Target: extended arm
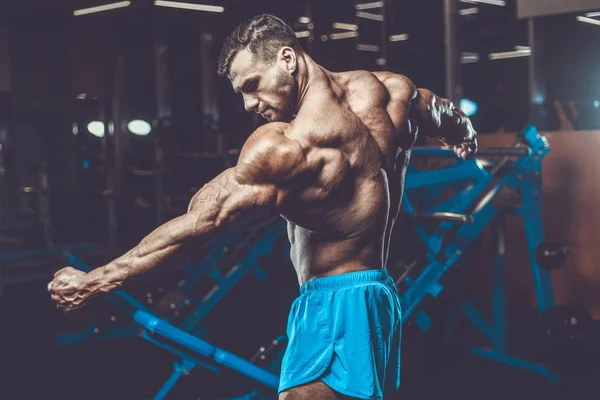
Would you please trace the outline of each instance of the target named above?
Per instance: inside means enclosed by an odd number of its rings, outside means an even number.
[[[70,268],[58,272],[50,287],[53,299],[62,307],[68,310],[81,307],[86,300],[97,295],[113,291],[133,280],[151,271],[180,266],[182,261],[189,257],[191,253],[211,243],[218,237],[234,230],[257,227],[277,218],[287,193],[285,182],[302,168],[304,158],[302,150],[278,133],[272,131],[273,127],[266,125],[251,136],[241,153],[237,167],[227,170],[207,184],[193,198],[187,213],[170,221],[159,227],[123,256],[87,274]]]

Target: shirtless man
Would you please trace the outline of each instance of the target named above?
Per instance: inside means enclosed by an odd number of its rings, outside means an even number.
[[[399,388],[401,313],[397,289],[386,268],[390,236],[400,208],[404,178],[411,150],[418,133],[439,138],[464,158],[477,151],[476,134],[466,116],[451,103],[424,89],[418,89],[405,77],[391,73],[358,71],[334,73],[323,68],[301,49],[292,29],[277,17],[262,14],[240,25],[226,40],[219,61],[219,73],[229,77],[235,91],[242,94],[246,110],[258,112],[269,121],[252,133],[243,147],[237,165],[223,172],[193,196],[187,213],[159,227],[125,255],[87,274],[69,267],[57,272],[49,288],[53,299],[65,310],[78,309],[92,297],[119,289],[150,271],[177,267],[193,253],[231,231],[258,227],[281,217],[287,220],[292,259],[300,287],[300,295],[292,305],[288,322],[288,346],[282,365],[279,391],[281,399],[337,399],[345,396],[363,399],[380,399]]]

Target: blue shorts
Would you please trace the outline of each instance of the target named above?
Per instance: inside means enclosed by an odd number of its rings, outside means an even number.
[[[341,394],[362,399],[383,399],[384,394],[392,393],[400,387],[401,312],[400,299],[394,281],[385,269],[355,272],[310,280],[300,287],[300,295],[292,304],[287,326],[288,344],[282,363],[279,392],[320,379],[331,388]]]

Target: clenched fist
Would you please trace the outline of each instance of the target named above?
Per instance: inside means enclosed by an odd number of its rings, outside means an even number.
[[[57,304],[57,308],[61,308],[66,311],[70,311],[82,307],[89,296],[89,291],[86,287],[86,273],[75,269],[71,267],[67,267],[55,273],[53,281],[49,283],[48,288],[52,298]]]
[[[459,157],[462,159],[466,159],[476,153],[478,149],[478,145],[476,137],[472,138],[474,139],[458,144],[448,144],[442,140],[443,143]]]

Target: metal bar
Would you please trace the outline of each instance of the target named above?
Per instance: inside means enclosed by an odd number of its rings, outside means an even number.
[[[166,321],[162,320],[142,311],[137,311],[134,315],[134,320],[138,323],[146,327],[151,332],[158,334],[183,345],[189,349],[226,367],[234,370],[266,386],[276,390],[279,384],[279,377],[231,353],[227,352],[184,331],[171,325]]]
[[[445,56],[445,69],[446,91],[446,97],[456,104],[459,104],[463,94],[462,83],[462,78],[460,58],[459,37],[459,25],[458,0],[444,0],[443,4],[444,20],[444,34]]]
[[[388,61],[388,45],[389,41],[388,36],[388,28],[393,25],[392,17],[393,13],[389,10],[393,10],[393,0],[384,0],[381,9],[381,14],[383,17],[383,21],[380,27],[380,52],[381,58],[384,63],[380,63],[382,68],[383,69],[387,69]]]
[[[90,339],[91,337],[95,340],[103,340],[136,336],[139,330],[139,328],[135,325],[112,328],[102,333],[96,333],[96,325],[91,322],[84,331],[72,334],[57,335],[56,340],[57,345],[62,346],[71,345],[75,345]]]
[[[459,305],[460,309],[475,327],[481,333],[486,337],[486,339],[493,343],[495,335],[494,329],[485,319],[469,302],[465,301],[461,301]]]
[[[534,281],[538,310],[542,312],[555,305],[554,293],[553,295],[551,277],[549,272],[542,269],[539,265],[536,258],[536,252],[537,246],[543,242],[544,238],[542,225],[541,204],[541,177],[536,184],[530,180],[520,186],[522,191],[523,205],[524,212],[523,216],[528,247],[528,253]]]
[[[166,33],[163,29],[158,29],[155,34],[154,43],[155,79],[156,107],[158,123],[154,137],[155,165],[154,169],[155,175],[155,184],[156,222],[157,226],[162,224],[165,219],[165,205],[164,172],[165,172],[164,159],[163,139],[166,134],[164,121],[171,116],[168,52]]]
[[[161,400],[165,399],[168,394],[183,375],[183,369],[174,368],[173,372],[157,393],[153,398],[153,400]]]
[[[402,206],[408,215],[414,215],[416,212],[411,202],[408,197],[408,196],[405,195],[402,201]],[[425,230],[421,225],[417,224],[416,223],[415,227],[424,244],[428,244],[427,243],[429,236]]]
[[[473,180],[480,181],[487,178],[488,179],[491,177],[488,172],[476,163],[472,161],[461,163],[460,165],[438,170],[417,172],[406,176],[405,183],[405,190],[409,190],[422,187],[464,180]]]
[[[56,339],[57,345],[72,345],[77,344],[85,340],[90,336],[95,334],[96,325],[94,323],[90,323],[83,331],[71,334],[58,335]]]
[[[438,282],[445,272],[456,262],[467,246],[473,242],[479,235],[496,214],[497,211],[492,203],[488,203],[484,208],[480,210],[474,216],[474,223],[471,225],[463,225],[456,231],[451,240],[449,239],[444,247],[440,249],[440,244],[443,242],[441,238],[435,235],[430,236],[427,246],[430,253],[435,254],[439,254],[439,260],[443,260],[443,262],[434,259],[426,266],[418,277],[409,286],[401,296],[403,314],[407,320],[429,290],[431,284]]]
[[[554,382],[558,381],[558,375],[553,371],[547,368],[546,366],[522,359],[503,353],[492,350],[475,347],[471,347],[467,349],[472,353],[479,356],[506,364],[511,366],[533,372],[546,377],[549,381]]]
[[[493,345],[493,351],[474,347],[468,350],[475,354],[502,363],[546,376],[550,380],[558,380],[557,374],[544,366],[504,353],[507,344],[506,277],[504,250],[504,234],[501,210],[495,207],[491,201],[504,185],[508,185],[521,191],[524,204],[521,213],[524,217],[530,256],[539,310],[543,311],[553,303],[553,294],[548,272],[540,269],[535,260],[535,248],[544,239],[541,223],[541,160],[547,153],[549,149],[547,141],[537,133],[535,127],[529,126],[522,132],[529,146],[528,155],[515,161],[505,175],[497,182],[493,183],[490,177],[447,201],[452,205],[452,211],[473,216],[473,224],[451,224],[447,222],[440,223],[438,229],[425,239],[429,255],[436,254],[414,281],[406,280],[408,287],[401,295],[401,300],[405,322],[409,319],[425,296],[432,294],[432,290],[448,268],[454,265],[462,253],[481,233],[494,217],[500,214],[500,218],[494,229],[497,249],[493,262],[493,324],[488,323],[477,310],[465,301],[461,302],[460,308],[473,324]],[[419,176],[427,178],[422,181],[424,185],[445,183],[442,174],[429,174],[417,173],[412,177],[415,181],[414,188],[419,188]],[[415,211],[410,199],[405,198],[409,214],[418,215]],[[423,213],[430,213],[440,205],[424,209]],[[440,171],[461,171],[452,167]],[[407,198],[414,192],[408,191]]]
[[[183,375],[187,375],[195,366],[195,362],[183,358],[182,364],[176,363],[174,365],[174,371],[166,382],[153,399],[154,400],[163,400],[168,393],[182,376]]]
[[[473,224],[469,225],[466,230],[462,227],[453,223],[442,221],[434,232],[430,237],[427,246],[432,254],[438,254],[443,251],[445,244],[451,238],[460,237],[455,234],[460,230],[462,234],[470,239],[474,237],[468,232],[473,232],[477,236],[483,228],[482,224],[488,224],[487,214],[483,213],[479,213],[480,208],[474,207],[475,202],[489,186],[487,182],[473,186],[470,190],[461,194],[453,205],[448,211],[460,213],[465,213],[472,214],[474,220]],[[505,184],[503,179],[500,183],[487,192],[492,194],[492,196],[487,196],[489,199]],[[461,243],[457,243],[457,245],[462,245],[466,243],[464,239]],[[483,203],[480,200],[479,204],[488,204],[487,202]],[[465,249],[456,249],[462,251]],[[485,219],[482,217],[486,215]]]
[[[106,96],[102,98],[101,107],[102,121],[104,125],[105,133],[103,137],[103,160],[105,172],[105,189],[103,192],[108,214],[107,223],[109,242],[112,251],[117,253],[118,247],[117,239],[118,237],[118,222],[117,187],[121,172],[117,167],[117,158],[118,160],[117,148],[119,129],[114,121],[114,115],[115,109],[113,105],[113,99]]]
[[[537,150],[536,154],[528,157],[519,159],[513,164],[513,168],[496,184],[487,190],[486,194],[481,196],[482,192],[490,186],[485,187],[480,191],[476,191],[472,189],[464,193],[463,199],[467,204],[466,208],[461,208],[455,207],[448,211],[470,214],[479,214],[480,211],[487,208],[491,201],[503,186],[518,179],[518,171],[529,168],[532,162],[543,156],[547,150],[547,146],[544,150]],[[432,237],[435,241],[434,243],[439,245],[442,250],[449,237],[453,237],[455,233],[461,227],[445,222],[441,222],[440,227],[445,236]],[[531,148],[538,148],[543,145],[544,141],[538,134],[536,130],[527,129],[524,134]],[[488,212],[486,214],[489,219],[486,223],[488,223],[495,214]],[[476,198],[481,198],[477,203],[472,203]],[[482,214],[476,218],[481,218]],[[476,238],[472,237],[469,240]]]
[[[188,268],[188,273],[183,283],[178,289],[186,294],[195,287],[204,276],[214,267],[224,259],[230,253],[225,251],[225,247],[232,248],[237,245],[243,238],[237,233],[224,237],[219,240],[212,246],[210,251],[199,266]]]
[[[494,256],[493,269],[493,317],[494,337],[492,342],[495,351],[502,351],[506,348],[507,342],[507,321],[506,298],[506,277],[505,254],[504,216],[500,213],[495,223],[493,233],[496,245],[496,251]]]
[[[88,250],[97,246],[90,244],[78,244],[69,246],[52,248],[41,249],[31,250],[19,252],[12,253],[0,254],[0,261],[5,262],[15,261],[32,258],[37,258],[57,254],[74,251]]]
[[[208,364],[199,360],[199,359],[190,356],[181,350],[174,347],[160,340],[149,333],[148,331],[144,330],[141,335],[142,338],[157,346],[170,352],[189,362],[194,364],[199,365],[215,373],[221,373],[221,370],[214,365]]]
[[[473,223],[473,219],[472,215],[461,214],[448,212],[433,212],[429,213],[421,212],[416,212],[413,216],[416,218],[425,218],[438,219],[453,222],[465,223],[469,224]]]
[[[474,215],[474,224],[461,226],[455,231],[451,240],[446,238],[447,242],[444,248],[444,236],[436,235],[429,236],[427,246],[431,254],[438,254],[441,250],[440,260],[444,260],[442,264],[434,259],[402,295],[403,307],[407,318],[416,307],[426,293],[431,282],[437,282],[443,274],[456,260],[466,247],[480,234],[483,229],[493,218],[497,214],[497,210],[489,200],[507,183],[516,180],[519,171],[531,164],[532,156],[518,161],[511,172],[505,176],[487,193],[491,194],[475,205]],[[471,189],[465,194],[463,207],[467,207],[480,195],[480,191]],[[529,141],[537,147],[533,131],[528,131],[527,136]],[[447,230],[453,226],[443,222],[440,226]],[[454,211],[465,211],[457,207]]]
[[[539,31],[541,27],[542,21],[537,21],[531,17],[527,22],[528,26],[528,44],[531,50],[531,55],[528,59],[528,76],[529,96],[530,114],[529,121],[542,129],[548,129],[547,118],[545,108],[547,94],[546,71],[546,63],[544,59],[544,35]]]
[[[285,232],[286,228],[285,223],[278,222],[275,227],[271,228],[259,242],[255,244],[249,252],[247,256],[238,263],[239,267],[227,275],[222,283],[199,305],[183,323],[186,330],[192,331],[208,313],[233,287],[252,267],[257,261],[260,256],[265,254],[271,249],[274,242]]]
[[[483,148],[478,150],[475,156],[476,157],[508,156],[525,157],[531,155],[531,150],[527,147],[491,147],[487,148]],[[411,154],[414,157],[452,157],[457,158],[457,155],[452,150],[434,147],[414,147]]]

